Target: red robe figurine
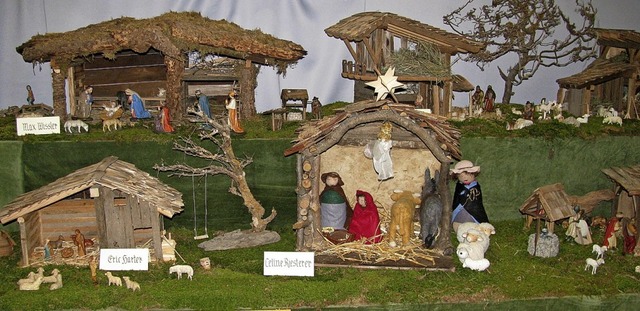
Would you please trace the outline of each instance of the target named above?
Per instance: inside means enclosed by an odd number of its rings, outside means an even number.
[[[379,243],[382,239],[382,235],[379,227],[380,221],[378,211],[371,194],[361,190],[357,190],[356,194],[357,202],[353,210],[353,215],[348,229],[354,236],[354,240],[366,239],[365,244]]]

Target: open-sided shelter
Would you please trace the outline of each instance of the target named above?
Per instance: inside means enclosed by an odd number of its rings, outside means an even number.
[[[306,52],[301,46],[291,41],[283,40],[257,30],[247,30],[225,20],[212,20],[194,12],[170,12],[153,18],[137,19],[126,17],[118,18],[62,33],[37,34],[16,49],[26,62],[37,63],[50,62],[52,69],[54,110],[58,116],[66,117],[65,80],[72,86],[68,90],[72,101],[86,85],[94,85],[94,96],[116,96],[116,91],[131,88],[143,97],[156,96],[159,87],[166,89],[166,102],[175,119],[181,117],[187,108],[183,99],[189,95],[183,83],[189,53],[196,51],[203,55],[215,55],[241,60],[240,73],[230,76],[239,78],[239,99],[247,105],[241,105],[240,115],[247,115],[247,110],[255,114],[254,103],[257,71],[253,64],[273,66],[280,72],[286,72],[286,68],[305,56]],[[193,81],[192,72],[187,72],[188,80]],[[230,92],[232,81],[227,81]]]
[[[162,261],[162,235],[163,225],[161,217],[172,217],[183,210],[182,194],[178,191],[131,164],[110,156],[95,164],[82,168],[38,189],[22,194],[6,205],[0,212],[0,223],[5,224],[17,220],[20,225],[21,248],[24,266],[28,264],[30,255],[35,247],[42,246],[46,240],[55,241],[61,235],[68,238],[78,228],[86,238],[95,238],[100,248],[132,248],[146,244],[150,246],[158,260]]]
[[[614,191],[617,195],[613,203],[611,215],[616,215],[619,213],[630,219],[635,219],[636,228],[640,228],[640,217],[638,217],[638,209],[640,201],[640,165],[634,165],[629,167],[614,167],[603,169],[602,172],[610,178],[615,183],[614,187]],[[636,256],[640,256],[640,248],[637,243],[634,252]],[[639,241],[640,234],[636,233],[636,241]]]
[[[527,199],[519,209],[522,214],[526,216],[526,225],[528,228],[532,221],[536,219],[536,234],[540,234],[540,221],[546,221],[549,233],[553,233],[555,220],[556,221],[570,217],[575,214],[573,207],[567,194],[564,190],[564,185],[557,183],[540,187],[534,190],[532,194]]]
[[[377,206],[389,210],[393,203],[390,197],[394,190],[409,191],[420,194],[425,178],[425,169],[429,169],[432,176],[439,170],[439,177],[437,190],[445,201],[440,226],[442,232],[450,232],[451,202],[448,185],[450,163],[455,159],[460,159],[459,141],[460,132],[448,123],[444,117],[420,112],[410,105],[397,104],[389,101],[373,101],[369,100],[350,104],[342,111],[333,116],[306,123],[299,129],[299,135],[293,146],[285,151],[285,156],[297,154],[297,223],[293,225],[297,232],[296,249],[300,251],[324,249],[328,246],[321,233],[321,216],[319,196],[324,186],[321,181],[321,174],[333,171],[339,173],[345,184],[343,188],[353,207],[356,190],[363,190],[372,194]],[[382,125],[387,122],[392,124],[391,139],[393,143],[391,154],[393,165],[394,177],[380,182],[371,160],[364,155],[365,145],[376,139]],[[442,250],[452,250],[449,234],[440,234],[437,239],[435,248]]]
[[[561,103],[565,102],[569,103],[569,111],[577,116],[590,112],[592,101],[596,100],[600,103],[612,105],[618,111],[627,111],[632,118],[639,118],[636,104],[636,95],[640,86],[637,83],[640,72],[640,33],[633,30],[609,29],[598,28],[594,30],[596,35],[599,52],[598,58],[585,68],[582,72],[556,80],[560,88],[557,100]]]
[[[394,65],[399,82],[418,85],[418,94],[413,94],[412,98],[402,100],[402,94],[396,94],[401,101],[414,102],[417,95],[421,96],[424,100],[422,108],[430,108],[437,115],[447,115],[451,108],[453,77],[451,73],[451,57],[459,53],[477,53],[484,48],[483,44],[457,34],[451,33],[417,21],[388,12],[362,12],[343,19],[334,25],[324,29],[327,35],[343,41],[354,60],[343,60],[342,67],[342,77],[355,81],[354,101],[364,100],[372,98],[372,91],[365,88],[365,83],[376,80],[378,75],[390,66]],[[416,68],[404,68],[398,64],[392,64],[392,55],[402,49],[414,50],[421,44],[434,48],[434,52],[440,53],[435,57],[440,62],[432,62],[428,65],[422,64]]]

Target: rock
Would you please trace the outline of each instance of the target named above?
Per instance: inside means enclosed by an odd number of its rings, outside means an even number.
[[[239,229],[234,231],[225,233],[221,235],[217,236],[210,240],[201,243],[197,246],[206,250],[204,251],[222,250],[253,247],[278,242],[280,238],[279,234],[273,231],[252,232],[251,230],[241,230]]]
[[[538,238],[537,248],[535,245],[535,233],[530,235],[529,234],[528,245],[528,251],[530,255],[534,255],[535,250],[535,256],[540,257],[554,257],[558,255],[559,249],[559,240],[556,234],[541,234]]]

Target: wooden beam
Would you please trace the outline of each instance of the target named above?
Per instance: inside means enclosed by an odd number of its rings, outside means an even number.
[[[21,242],[22,262],[22,266],[26,268],[29,264],[29,259],[28,244],[26,231],[26,227],[24,218],[20,217],[17,220],[19,224],[20,236]]]
[[[352,56],[355,62],[356,60],[357,62],[357,55],[352,46],[351,45],[350,41],[343,39],[343,41],[345,44],[348,50]]]
[[[380,73],[380,69],[378,66],[380,63],[379,59],[377,54],[371,45],[369,41],[371,37],[367,37],[363,42],[372,59],[374,63],[373,68],[375,72],[379,75],[383,75]]]

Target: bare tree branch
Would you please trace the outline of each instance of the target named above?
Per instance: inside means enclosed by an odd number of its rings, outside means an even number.
[[[465,61],[474,62],[482,71],[491,62],[508,55],[515,56],[515,61],[506,68],[498,67],[499,75],[505,82],[504,94],[501,103],[509,103],[515,87],[529,79],[542,67],[564,67],[574,63],[592,58],[596,55],[595,45],[589,45],[594,37],[592,30],[595,22],[596,11],[590,1],[575,0],[577,13],[580,17],[580,25],[573,23],[567,15],[556,5],[554,0],[492,0],[491,4],[473,8],[474,0],[468,0],[464,5],[444,16],[444,23],[450,26],[454,32],[484,43],[487,49],[476,54],[470,54],[460,58]],[[468,25],[472,28],[463,28]]]
[[[188,113],[198,116],[200,121],[206,125],[199,135],[200,139],[212,141],[218,150],[212,151],[197,144],[189,137],[180,137],[178,141],[174,142],[173,148],[190,156],[211,161],[209,165],[202,167],[194,167],[184,163],[154,165],[154,169],[164,172],[170,172],[168,176],[185,177],[224,174],[232,180],[228,192],[243,198],[244,204],[248,209],[252,216],[251,224],[252,230],[257,232],[265,230],[267,224],[273,220],[277,213],[273,208],[268,218],[263,218],[265,211],[261,204],[255,199],[246,181],[244,168],[254,161],[249,156],[242,159],[237,158],[231,144],[230,127],[226,122],[207,117],[202,112],[189,108]]]

